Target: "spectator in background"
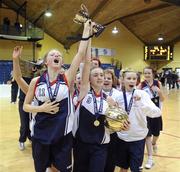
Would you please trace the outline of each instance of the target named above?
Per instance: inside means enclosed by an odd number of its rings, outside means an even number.
[[[172,89],[175,88],[175,84],[178,90],[179,89],[178,78],[178,74],[174,71],[172,74]]]
[[[9,33],[10,21],[8,17],[4,17],[3,22],[3,32],[4,34],[8,34]]]
[[[168,74],[166,76],[168,87],[169,85],[169,91],[171,89],[172,83],[172,72],[170,71],[168,71]]]
[[[10,80],[11,84],[11,103],[14,103],[15,104],[17,99],[18,91],[18,85],[13,76],[13,72],[11,72],[11,82]]]
[[[21,33],[21,27],[19,21],[18,20],[14,23],[15,29],[17,34],[20,35]]]

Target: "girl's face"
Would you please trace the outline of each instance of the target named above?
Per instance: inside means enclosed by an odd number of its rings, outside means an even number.
[[[144,69],[144,76],[145,80],[149,81],[153,79],[153,74],[152,69]]]
[[[46,59],[46,63],[47,67],[49,67],[55,69],[60,69],[62,64],[62,56],[60,52],[56,50],[51,50],[48,54]]]
[[[92,60],[91,65],[91,67],[99,67],[99,62],[96,60]]]
[[[100,68],[94,68],[96,69],[92,69],[90,75],[90,82],[92,87],[97,88],[102,88],[104,83],[104,73],[102,69]]]
[[[123,79],[123,83],[124,85],[126,90],[128,91],[132,91],[133,88],[134,90],[135,85],[136,87],[137,79],[137,74],[134,72],[126,72]]]
[[[80,89],[81,79],[80,73],[79,72],[76,76],[76,78],[75,83],[78,90]]]
[[[103,88],[106,92],[107,89],[107,91],[111,90],[113,82],[112,75],[109,73],[105,73],[104,76],[104,84]]]

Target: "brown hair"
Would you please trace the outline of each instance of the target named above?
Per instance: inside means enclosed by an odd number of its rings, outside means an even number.
[[[156,74],[156,71],[150,66],[145,67],[143,70],[143,74],[145,69],[149,69],[152,70],[153,78]]]
[[[115,88],[117,85],[117,79],[114,73],[111,69],[105,69],[104,72],[104,74],[111,74],[113,83],[112,84],[113,87]]]
[[[92,58],[91,61],[93,61],[94,60],[98,62],[98,66],[100,67],[101,65],[101,61],[97,58]]]

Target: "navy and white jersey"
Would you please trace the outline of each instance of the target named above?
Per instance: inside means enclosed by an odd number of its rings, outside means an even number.
[[[162,104],[160,101],[159,96],[157,92],[153,92],[151,88],[153,86],[158,86],[156,87],[160,88],[159,81],[157,80],[153,80],[153,84],[151,86],[145,81],[141,82],[141,89],[148,93],[148,94],[152,100],[153,102],[154,100],[152,99],[156,98],[158,101],[159,102],[157,106],[160,108],[161,108]]]
[[[50,85],[53,94],[59,81],[59,84],[57,92],[55,99],[59,104],[59,111],[55,114],[49,114],[44,112],[40,112],[36,114],[35,119],[34,130],[33,136],[34,138],[39,140],[41,143],[46,144],[50,144],[58,142],[62,137],[66,135],[72,131],[73,122],[74,118],[74,109],[72,103],[72,101],[69,90],[66,80],[65,75],[59,75],[59,77],[57,81],[52,85]],[[38,103],[38,105],[42,105],[46,101],[50,100],[47,83],[46,78],[44,73],[39,79],[36,84],[35,91],[35,98]]]
[[[146,118],[147,116],[153,118],[159,117],[161,116],[161,112],[159,108],[152,102],[149,96],[145,91],[141,90],[135,89],[133,96],[141,97],[140,98],[140,100],[136,101],[133,100],[131,109],[128,116],[129,116],[130,126],[129,130],[125,131],[117,132],[119,138],[123,140],[128,142],[141,140],[145,138],[147,135],[148,131],[147,124],[147,120]],[[125,109],[125,103],[123,93],[122,91],[121,94],[118,98],[118,102],[119,106]],[[128,106],[130,103],[130,101],[132,96],[132,92],[126,92],[127,102]]]
[[[109,131],[105,128],[104,123],[105,117],[104,115],[106,110],[108,106],[106,99],[106,96],[103,92],[102,95],[102,102],[103,100],[102,112],[97,114],[99,114],[99,115],[98,119],[95,114],[95,110],[92,92],[90,90],[88,93],[81,102],[78,106],[75,113],[75,118],[73,130],[73,133],[76,138],[85,143],[96,144],[104,144],[109,143],[110,140]],[[97,104],[97,108],[99,109],[101,100],[101,96],[99,97],[95,96]],[[99,126],[95,126],[94,123],[97,118],[100,123]]]

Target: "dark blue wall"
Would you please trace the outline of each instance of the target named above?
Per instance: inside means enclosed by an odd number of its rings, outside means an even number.
[[[2,83],[6,84],[9,79],[10,81],[11,76],[12,66],[12,61],[0,60],[0,84],[4,84]]]

